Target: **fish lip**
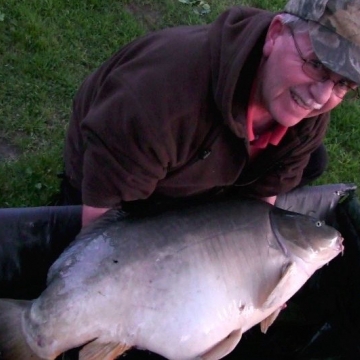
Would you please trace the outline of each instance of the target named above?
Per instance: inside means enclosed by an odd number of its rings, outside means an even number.
[[[337,247],[339,248],[335,249],[339,252],[337,253],[341,253],[341,257],[342,255],[343,257],[345,248],[344,243],[344,238],[341,234],[340,232],[337,238]]]

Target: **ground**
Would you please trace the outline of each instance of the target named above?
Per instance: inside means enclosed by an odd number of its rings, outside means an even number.
[[[141,1],[134,0],[134,1],[126,5],[125,6],[128,11],[140,22],[146,31],[152,31],[157,29],[157,25],[161,16],[160,11],[152,6],[145,3]],[[12,139],[7,135],[6,136],[0,132],[0,162],[3,161],[16,160],[21,154],[21,150],[16,147],[13,143]]]
[[[0,161],[5,160],[15,160],[20,153],[20,152],[14,145],[13,146],[9,140],[0,136]]]

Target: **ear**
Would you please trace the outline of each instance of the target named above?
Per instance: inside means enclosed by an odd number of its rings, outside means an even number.
[[[276,15],[273,19],[268,29],[263,48],[263,56],[268,57],[272,51],[276,41],[279,37],[283,34],[286,27],[283,23],[280,15]]]

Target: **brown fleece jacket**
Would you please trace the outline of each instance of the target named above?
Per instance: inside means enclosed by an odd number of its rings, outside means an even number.
[[[265,35],[274,14],[263,10],[241,7],[236,7],[228,10],[209,25],[176,27],[155,32],[142,37],[123,47],[84,81],[74,100],[73,115],[69,126],[65,147],[65,159],[66,173],[73,186],[82,191],[83,203],[96,207],[120,207],[123,202],[145,199],[155,194],[173,197],[183,197],[202,193],[215,188],[236,185],[245,195],[270,196],[289,191],[298,184],[310,155],[320,144],[325,134],[330,114],[304,120],[289,130],[278,146],[269,146],[256,161],[249,164],[246,113],[251,86],[260,62]]]

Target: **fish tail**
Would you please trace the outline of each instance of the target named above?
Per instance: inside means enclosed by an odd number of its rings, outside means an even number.
[[[33,303],[30,301],[25,301],[5,299],[0,299],[0,359],[3,360],[41,360],[31,349],[27,343],[22,330],[22,323],[21,325],[22,313]]]

